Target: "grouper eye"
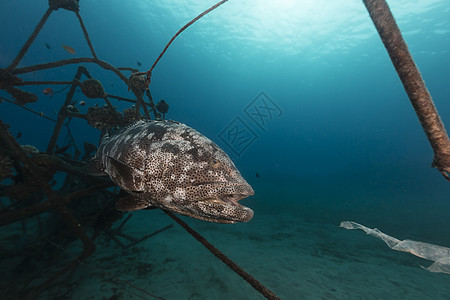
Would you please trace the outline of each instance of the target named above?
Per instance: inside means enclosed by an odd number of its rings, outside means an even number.
[[[210,160],[209,164],[214,168],[219,168],[221,166],[221,162],[215,159],[211,159],[213,160]]]

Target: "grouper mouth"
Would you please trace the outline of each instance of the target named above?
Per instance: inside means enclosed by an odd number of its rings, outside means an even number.
[[[195,218],[206,221],[220,223],[230,223],[247,222],[251,220],[254,214],[253,210],[237,202],[249,196],[254,195],[254,192],[250,185],[242,178],[242,181],[232,182],[202,182],[201,184],[191,186],[186,189],[186,198],[191,200],[184,201],[183,204],[176,207],[177,212]]]
[[[247,197],[249,195],[233,194],[231,195],[225,195],[212,198],[204,199],[193,202],[190,208],[195,215],[195,218],[207,221],[219,223],[228,223],[247,222],[251,220],[254,214],[253,210],[237,202]]]
[[[252,188],[242,177],[242,181],[226,182],[203,182],[176,189],[173,193],[163,198],[157,199],[146,199],[151,206],[155,206],[181,214],[190,217],[206,221],[218,223],[230,223],[247,222],[251,220],[254,214],[253,210],[245,206],[241,205],[238,201],[255,194]]]

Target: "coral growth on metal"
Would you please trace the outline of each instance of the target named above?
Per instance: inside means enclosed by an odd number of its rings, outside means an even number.
[[[115,74],[123,83],[124,87],[128,87],[128,77],[139,70],[132,68],[118,68],[98,58],[80,14],[78,0],[50,0],[48,9],[15,58],[8,67],[0,69],[0,89],[6,92],[10,97],[0,96],[0,106],[14,105],[55,124],[46,151],[41,152],[31,145],[20,145],[17,138],[11,134],[9,125],[0,120],[0,227],[20,221],[25,235],[35,236],[22,245],[22,258],[18,260],[17,270],[12,270],[19,272],[23,264],[32,260],[42,264],[39,270],[48,268],[48,272],[35,273],[26,271],[23,284],[6,284],[1,287],[10,286],[1,295],[17,299],[19,294],[27,298],[35,298],[44,291],[51,287],[55,279],[80,263],[95,251],[94,240],[102,233],[123,248],[132,247],[155,234],[172,227],[167,226],[144,237],[134,238],[122,232],[122,228],[130,217],[126,218],[118,227],[113,225],[125,214],[114,209],[114,204],[119,192],[108,189],[115,185],[107,178],[90,176],[86,171],[85,161],[91,157],[96,149],[95,145],[82,141],[76,141],[70,130],[71,120],[78,117],[94,128],[103,131],[144,118],[151,119],[151,112],[156,120],[162,116],[157,110],[150,93],[143,85],[133,84],[134,99],[111,94],[103,87],[111,85],[94,78],[88,68],[94,64]],[[51,14],[56,12],[59,8],[75,12],[93,57],[80,57],[17,68]],[[77,239],[83,243],[83,252],[74,260],[55,274],[50,272],[53,266],[47,261],[38,258],[55,256]],[[26,81],[20,77],[25,74],[57,68],[74,64],[79,67],[73,77],[62,80]],[[29,103],[40,101],[57,94],[65,99],[57,112],[56,119],[44,111],[36,111],[29,107]],[[42,95],[27,91],[27,86],[42,86]],[[74,95],[78,88],[88,99],[83,101],[75,100]],[[118,111],[115,101],[121,101],[126,103],[124,112]],[[14,249],[0,249],[3,254],[16,256]],[[55,92],[50,86],[59,85],[65,87]],[[33,278],[40,278],[33,284],[26,286],[27,281],[31,282]],[[64,46],[65,50],[71,53],[76,51],[68,46]],[[80,143],[85,144],[82,150],[76,146]],[[81,113],[81,106],[85,106],[85,113]],[[103,100],[104,104],[99,105],[95,102]],[[125,243],[117,237],[125,238]],[[41,228],[37,234],[35,228]],[[63,140],[65,144],[57,145]],[[93,233],[88,237],[87,232]]]

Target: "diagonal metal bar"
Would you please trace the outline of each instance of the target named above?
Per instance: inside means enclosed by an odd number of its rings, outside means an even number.
[[[272,300],[279,300],[280,298],[273,292],[267,288],[263,285],[250,274],[248,273],[209,242],[202,236],[183,221],[179,218],[169,211],[163,210],[165,213],[196,239],[204,246],[215,256],[228,266],[231,269],[239,275],[251,285],[255,289],[260,293],[267,299]]]
[[[49,8],[45,13],[38,24],[35,28],[35,29],[26,42],[20,51],[11,64],[7,67],[7,71],[11,72],[11,71],[15,69],[26,53],[43,27],[45,23],[49,17],[53,9]]]
[[[82,18],[78,11],[75,11],[76,15],[80,23],[80,25],[83,31],[83,33],[90,49],[92,54],[93,55],[95,59],[99,59],[98,58],[95,52],[92,44]]]

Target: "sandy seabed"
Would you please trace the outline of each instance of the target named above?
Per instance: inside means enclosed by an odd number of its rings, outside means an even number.
[[[429,266],[431,262],[403,253],[391,250],[381,241],[358,231],[350,231],[340,228],[338,224],[317,223],[301,220],[294,210],[274,214],[267,212],[257,213],[252,221],[246,224],[223,225],[182,218],[230,258],[283,299],[450,299],[450,275],[433,273],[421,268]],[[96,253],[88,259],[69,277],[64,278],[50,291],[43,294],[41,298],[82,299],[156,299],[148,294],[167,299],[265,299],[245,281],[226,266],[191,236],[160,211],[137,211],[123,229],[129,235],[140,237],[159,228],[174,223],[173,227],[132,248],[123,250],[113,241],[104,237],[98,240]],[[72,249],[72,253],[75,258],[81,249]]]

